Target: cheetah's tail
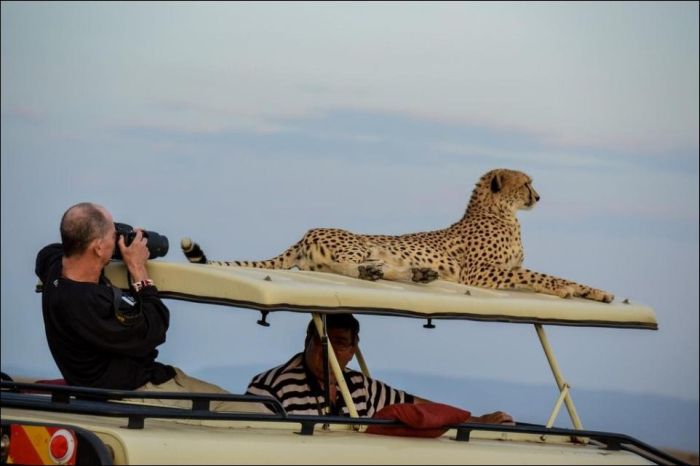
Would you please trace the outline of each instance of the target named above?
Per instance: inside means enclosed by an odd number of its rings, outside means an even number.
[[[190,263],[214,265],[228,267],[245,267],[275,269],[286,269],[291,268],[293,264],[292,260],[296,257],[297,249],[300,245],[300,243],[295,244],[282,254],[272,259],[259,261],[228,261],[208,260],[205,254],[198,243],[194,242],[191,238],[186,237],[181,239],[181,248],[184,254]]]

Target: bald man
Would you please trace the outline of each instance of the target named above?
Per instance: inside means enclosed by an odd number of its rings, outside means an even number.
[[[169,310],[160,300],[155,283],[149,277],[146,265],[149,255],[147,240],[139,228],[130,246],[126,246],[123,235],[117,235],[112,215],[101,205],[84,202],[70,207],[63,215],[60,226],[61,243],[48,245],[37,254],[36,273],[43,283],[42,306],[45,329],[50,350],[59,369],[69,385],[114,389],[180,392],[229,393],[220,387],[188,376],[178,368],[158,362],[158,346],[165,342],[170,318]],[[104,275],[104,268],[112,259],[116,246],[119,250],[132,280],[129,293],[123,293],[112,286]],[[210,406],[214,410],[261,411],[261,407],[229,402],[213,401]],[[184,400],[160,400],[155,403],[189,408],[192,403]]]

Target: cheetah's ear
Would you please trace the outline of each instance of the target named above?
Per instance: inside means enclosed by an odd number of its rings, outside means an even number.
[[[491,191],[494,193],[500,192],[502,188],[502,175],[499,173],[495,173],[491,181]]]

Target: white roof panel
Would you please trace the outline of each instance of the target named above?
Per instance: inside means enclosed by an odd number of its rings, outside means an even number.
[[[392,315],[441,319],[463,319],[485,321],[587,326],[658,329],[654,309],[641,304],[617,300],[608,304],[578,298],[566,299],[532,292],[488,289],[468,286],[440,280],[427,284],[417,284],[382,280],[371,282],[330,273],[290,270],[276,270],[166,262],[157,260],[148,262],[148,270],[162,297],[176,299],[271,311],[288,310],[302,312],[318,311]],[[127,288],[125,268],[122,262],[113,262],[107,268],[107,275],[116,286]]]

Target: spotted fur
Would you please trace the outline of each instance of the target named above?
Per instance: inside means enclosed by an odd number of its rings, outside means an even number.
[[[368,280],[384,279],[420,282],[429,282],[437,278],[469,285],[488,288],[528,290],[554,295],[564,298],[580,297],[608,303],[615,297],[610,293],[522,267],[524,257],[519,224],[516,215],[518,210],[531,208],[541,199],[532,186],[532,179],[524,173],[505,169],[497,169],[484,174],[477,183],[463,218],[446,229],[397,236],[356,234],[340,229],[319,228],[308,231],[301,240],[273,259],[261,261],[207,261],[199,246],[188,238],[183,239],[181,246],[190,261],[223,266],[235,266],[280,269],[298,268],[304,270],[330,272]]]

